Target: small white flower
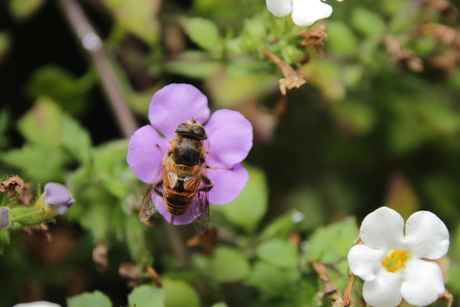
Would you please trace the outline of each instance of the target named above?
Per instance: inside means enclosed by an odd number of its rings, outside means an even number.
[[[349,252],[348,259],[350,270],[365,281],[363,289],[363,296],[366,302],[374,307],[391,307],[399,305],[403,298],[410,304],[416,306],[425,306],[434,302],[445,290],[442,273],[438,264],[432,261],[424,261],[439,259],[447,253],[449,246],[449,232],[444,223],[433,213],[426,211],[419,211],[410,216],[406,223],[404,235],[404,220],[397,212],[387,207],[381,207],[368,215],[363,221],[360,230],[360,237],[363,243],[353,246]]]
[[[301,26],[309,26],[318,20],[326,18],[330,16],[333,10],[331,6],[325,3],[320,0],[265,0],[269,11],[274,15],[278,17],[282,17],[286,16],[291,13],[293,21],[296,25]]]
[[[22,303],[14,305],[13,307],[61,307],[60,305],[53,303],[45,301],[35,301],[37,302],[26,303]]]

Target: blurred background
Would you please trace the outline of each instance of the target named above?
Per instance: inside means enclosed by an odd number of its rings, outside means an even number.
[[[451,250],[441,264],[446,274],[447,288],[456,298],[460,297],[460,95],[460,61],[459,2],[443,0],[327,1],[335,9],[331,17],[324,20],[328,34],[317,37],[314,26],[307,29],[308,37],[323,41],[324,47],[307,46],[299,32],[306,30],[293,24],[290,16],[278,18],[269,13],[263,0],[9,0],[0,2],[0,175],[16,174],[36,186],[52,181],[66,184],[77,203],[45,231],[13,232],[0,261],[0,306],[43,299],[70,306],[84,306],[67,298],[97,290],[115,306],[133,306],[127,295],[140,284],[156,284],[158,306],[315,306],[319,301],[327,305],[334,298],[314,296],[324,290],[311,261],[325,264],[341,293],[348,282],[346,255],[358,233],[359,223],[365,215],[385,204],[407,217],[417,210],[431,210],[445,222],[451,232]],[[172,227],[158,215],[152,229],[139,222],[136,209],[148,187],[136,178],[125,162],[129,136],[139,127],[148,124],[147,113],[152,93],[172,82],[193,84],[207,95],[212,110],[227,108],[241,111],[254,126],[254,146],[245,162],[251,179],[239,198],[227,205],[211,208],[210,236],[190,242],[195,233],[192,225]],[[264,48],[303,77],[307,83],[282,95],[278,81],[286,76],[264,52]],[[359,281],[352,295],[359,305]],[[162,288],[154,274],[147,268],[154,268],[160,277]]]

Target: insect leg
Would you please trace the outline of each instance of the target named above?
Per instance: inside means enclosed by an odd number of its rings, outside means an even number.
[[[163,149],[161,146],[156,143],[155,142],[155,146],[162,150],[166,155],[167,151],[168,150]]]
[[[163,197],[163,192],[158,189],[160,187],[163,185],[163,179],[162,179],[156,183],[153,188],[154,192],[161,197]]]
[[[202,176],[203,183],[207,186],[205,186],[199,189],[200,192],[208,192],[213,188],[214,184],[208,177],[204,176]]]
[[[233,168],[226,168],[218,167],[214,167],[207,165],[206,164],[206,168],[209,169],[220,169],[229,170],[233,170]]]

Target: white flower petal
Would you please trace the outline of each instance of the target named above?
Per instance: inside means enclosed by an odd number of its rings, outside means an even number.
[[[382,267],[376,275],[376,279],[364,283],[363,292],[363,297],[368,304],[374,307],[394,307],[400,304],[402,300],[401,289],[402,279],[403,281],[401,272],[391,273]]]
[[[270,12],[274,15],[278,17],[282,17],[287,15],[291,13],[292,7],[292,0],[266,0],[267,7]]]
[[[401,291],[403,298],[410,304],[416,306],[425,306],[430,304],[437,300],[437,299],[445,290],[442,272],[438,264],[434,262],[413,258],[407,262],[404,272],[403,280]]]
[[[299,26],[309,26],[318,20],[326,18],[331,15],[333,10],[331,5],[327,4],[320,0],[293,0],[292,7],[292,18],[295,24]]]
[[[376,278],[375,273],[382,267],[381,262],[385,255],[384,252],[379,250],[370,248],[363,244],[358,244],[351,248],[348,254],[348,259],[350,270],[356,275],[360,277],[365,281],[371,281]]]
[[[35,301],[37,302],[23,303],[17,304],[12,307],[61,307],[60,305],[53,303],[45,301]]]
[[[366,216],[362,223],[360,230],[360,237],[364,244],[372,248],[380,249],[386,252],[392,249],[397,249],[402,247],[404,226],[404,221],[401,215],[394,210],[387,207],[381,207]]]
[[[445,224],[436,215],[431,212],[425,211],[418,211],[409,217],[406,224],[406,235],[404,239],[405,243],[410,249],[410,251],[414,257],[419,258],[436,259],[440,258],[446,254],[449,248],[449,232]]]

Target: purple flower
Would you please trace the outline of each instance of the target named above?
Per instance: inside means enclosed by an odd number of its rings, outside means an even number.
[[[206,155],[206,164],[221,169],[207,169],[207,175],[214,185],[208,195],[210,203],[216,205],[225,204],[235,199],[247,183],[248,174],[245,168],[240,163],[247,155],[252,146],[253,133],[251,124],[243,115],[235,111],[224,109],[216,111],[209,119],[210,113],[206,97],[192,85],[184,84],[171,84],[154,93],[149,109],[149,118],[151,125],[147,125],[138,129],[130,139],[127,161],[135,175],[141,180],[150,184],[154,178],[165,154],[155,143],[165,150],[169,149],[169,140],[174,137],[176,128],[181,124],[193,118],[202,123],[206,123],[205,127],[208,137],[205,146],[210,153]],[[162,198],[156,194],[152,192],[152,200],[158,212],[169,222],[172,215],[167,211]],[[199,204],[197,198],[184,215],[174,217],[173,224],[187,224],[193,222],[193,217],[190,213]]]
[[[51,182],[46,184],[44,188],[45,192],[45,196],[44,203],[52,207],[56,212],[60,214],[64,214],[75,202],[71,194],[66,187],[60,184]]]

